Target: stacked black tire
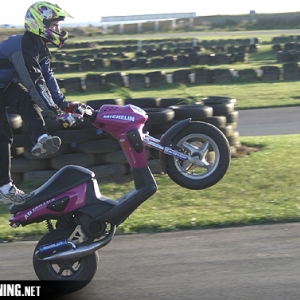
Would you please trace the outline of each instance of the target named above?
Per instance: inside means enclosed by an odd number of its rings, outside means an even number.
[[[175,124],[184,119],[188,118],[192,118],[193,121],[201,121],[209,123],[215,126],[221,130],[227,138],[231,147],[233,154],[240,145],[239,136],[237,129],[238,113],[235,109],[236,99],[226,97],[214,96],[210,96],[200,100],[194,104],[183,104],[187,99],[175,98],[151,98],[129,99],[125,101],[125,104],[134,104],[144,109],[147,113],[149,117],[144,130],[149,132],[151,136],[158,138]],[[149,154],[150,156],[148,160],[150,168],[154,174],[162,172],[161,166],[157,160],[159,156],[159,152],[153,149],[149,149]]]
[[[27,132],[22,123],[21,117],[15,113],[9,113],[14,135],[14,141],[12,147],[12,177],[16,184],[26,180],[42,184],[61,168],[66,165],[74,164],[89,168],[95,172],[97,179],[102,179],[130,173],[130,168],[121,148],[117,141],[111,137],[102,133],[87,121],[74,128],[64,129],[60,123],[46,119],[46,125],[50,134],[59,136],[63,142],[58,153],[42,159],[31,155],[32,145]],[[149,117],[144,129],[152,136],[160,138],[163,133],[179,121],[190,117],[195,121],[203,121],[214,125],[224,133],[230,143],[233,153],[239,145],[239,135],[237,130],[238,111],[234,111],[236,100],[231,98],[212,96],[200,100],[195,104],[183,104],[184,99],[176,98],[139,98],[123,100],[119,99],[89,100],[85,103],[98,110],[104,104],[132,104],[143,108],[147,113]],[[161,173],[162,169],[158,160],[159,152],[153,149],[147,149],[149,165],[153,173]]]
[[[61,124],[53,120],[45,119],[46,125],[50,134],[60,136],[62,143],[58,152],[45,158],[34,157],[31,153],[31,149],[33,146],[30,140],[27,132],[22,123],[21,117],[17,114],[10,113],[9,118],[13,124],[14,140],[12,146],[12,162],[11,169],[12,177],[15,183],[19,183],[25,180],[34,182],[43,183],[61,168],[66,165],[74,164],[89,168],[94,171],[98,179],[113,176],[124,175],[130,172],[129,166],[125,158],[117,141],[109,136],[103,134],[87,121],[86,121],[74,128],[65,129]],[[104,104],[124,104],[120,99],[109,99],[105,100],[97,100],[93,101],[92,105],[97,108]]]

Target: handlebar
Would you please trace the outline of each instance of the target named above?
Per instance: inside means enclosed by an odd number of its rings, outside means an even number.
[[[74,106],[72,111],[70,112],[63,113],[57,116],[57,121],[63,124],[64,128],[73,127],[81,123],[86,119],[91,119],[94,113],[96,115],[98,111],[95,110],[89,106],[88,106],[84,104],[76,104],[76,106]]]

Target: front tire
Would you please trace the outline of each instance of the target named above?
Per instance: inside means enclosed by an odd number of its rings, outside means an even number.
[[[55,291],[69,292],[73,292],[83,288],[85,286],[91,281],[97,271],[98,263],[98,253],[96,252],[84,257],[77,259],[51,262],[53,261],[43,261],[36,258],[35,253],[39,248],[41,246],[50,243],[69,238],[75,228],[63,227],[51,231],[44,236],[42,238],[36,246],[34,251],[33,260],[33,266],[36,274],[39,280],[43,281],[43,284]],[[51,254],[47,252],[47,256]]]
[[[166,163],[165,167],[168,175],[173,181],[183,187],[194,190],[198,190],[207,188],[215,184],[222,179],[228,168],[230,161],[230,147],[227,139],[221,131],[213,125],[200,121],[190,123],[172,138],[172,143],[177,145],[180,149],[182,153],[198,159],[196,164],[171,156],[164,154]]]

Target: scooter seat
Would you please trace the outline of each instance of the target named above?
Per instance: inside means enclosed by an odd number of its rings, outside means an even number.
[[[80,166],[73,165],[69,165],[62,168],[40,187],[30,193],[30,197],[25,203],[18,205],[12,205],[9,210],[11,214],[14,214],[25,209],[38,205],[43,202],[65,192],[74,187],[91,180],[95,178],[95,174],[88,169]]]

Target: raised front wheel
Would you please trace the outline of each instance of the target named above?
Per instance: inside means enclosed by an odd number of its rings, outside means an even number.
[[[227,139],[223,133],[216,127],[207,123],[198,121],[190,123],[174,136],[172,140],[172,144],[178,146],[180,152],[193,157],[194,161],[192,162],[168,155],[165,156],[166,166],[166,172],[173,181],[181,186],[189,189],[198,190],[207,188],[215,184],[222,179],[228,168],[230,161],[230,148]]]

